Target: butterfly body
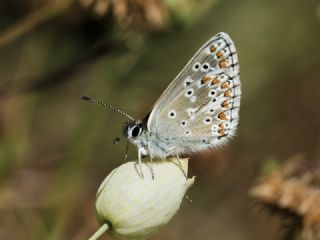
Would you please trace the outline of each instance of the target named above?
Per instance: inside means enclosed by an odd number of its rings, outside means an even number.
[[[149,155],[153,157],[157,157],[163,159],[167,158],[169,156],[174,156],[177,154],[185,154],[201,150],[202,148],[206,149],[206,145],[198,144],[197,139],[189,138],[182,138],[164,134],[159,135],[159,133],[151,132],[146,129],[142,128],[141,132],[138,137],[134,133],[135,130],[131,130],[134,131],[124,135],[135,145],[136,145],[141,155]],[[138,121],[134,128],[140,126]]]
[[[235,134],[239,118],[240,98],[241,92],[239,74],[240,74],[237,51],[234,44],[230,37],[225,33],[219,33],[207,41],[195,54],[183,69],[167,88],[157,101],[152,110],[143,121],[129,121],[126,125],[124,131],[125,136],[135,145],[137,146],[139,155],[147,155],[164,159],[169,156],[176,156],[204,150],[217,147],[225,143]]]

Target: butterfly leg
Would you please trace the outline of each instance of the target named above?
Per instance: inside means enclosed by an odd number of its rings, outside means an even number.
[[[181,161],[178,154],[177,152],[176,155],[178,161],[179,167],[181,170],[187,181],[188,177],[187,179],[187,174],[183,167],[181,163]]]
[[[150,150],[150,146],[148,141],[148,150],[150,158],[151,165],[150,170],[151,170],[152,180],[154,180],[154,176],[153,161],[153,156]]]
[[[184,177],[185,175],[186,180],[188,180],[187,174],[182,165],[178,154],[177,152],[176,155],[178,161],[179,167],[183,173]],[[190,202],[188,203],[192,203],[192,199],[188,197],[190,196],[186,195],[185,198]]]
[[[139,147],[138,152],[138,158],[140,171],[141,177],[144,178],[143,172],[142,169],[142,165],[141,154],[141,150]]]
[[[153,162],[153,158],[150,154],[151,169],[152,180],[154,180],[154,175]]]
[[[192,203],[192,199],[188,197],[190,196],[186,195],[185,194],[185,198],[190,202],[188,203]]]

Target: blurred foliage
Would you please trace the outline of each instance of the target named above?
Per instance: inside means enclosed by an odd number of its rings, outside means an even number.
[[[215,151],[198,154],[192,157],[190,171],[197,176],[196,183],[189,195],[193,200],[192,204],[186,202],[174,220],[152,239],[262,239],[282,239],[283,235],[279,229],[279,220],[253,210],[249,207],[252,201],[247,192],[257,174],[260,164],[266,159],[284,159],[300,152],[315,161],[320,157],[320,108],[316,105],[320,100],[320,56],[319,52],[320,32],[319,2],[314,0],[301,1],[295,0],[270,1],[236,0],[223,1],[195,0],[117,0],[45,0],[9,0],[0,2],[0,204],[0,239],[86,239],[98,226],[93,213],[95,194],[100,182],[112,169],[123,161],[125,145],[123,138],[119,145],[113,145],[113,139],[121,134],[123,117],[99,107],[81,102],[79,96],[87,94],[119,107],[137,118],[142,118],[165,88],[197,49],[210,37],[220,31],[228,32],[236,44],[239,54],[243,95],[238,136],[226,147]],[[136,158],[136,151],[131,146],[130,159]]]

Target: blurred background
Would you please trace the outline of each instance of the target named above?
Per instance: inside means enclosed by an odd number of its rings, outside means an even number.
[[[193,156],[190,163],[190,175],[197,175],[196,181],[188,195],[194,202],[184,201],[180,210],[173,220],[151,239],[195,239],[244,240],[284,239],[287,230],[281,218],[266,211],[253,207],[254,200],[249,196],[249,189],[254,185],[264,163],[272,161],[281,162],[297,154],[302,154],[304,158],[316,163],[320,158],[320,53],[320,1],[283,0],[279,1],[233,0],[115,0],[2,0],[0,4],[0,239],[78,239],[86,239],[98,228],[94,208],[95,194],[100,183],[109,172],[124,161],[125,143],[123,138],[118,145],[114,145],[113,140],[122,134],[123,116],[98,106],[88,104],[80,100],[81,95],[91,96],[118,107],[138,118],[142,118],[171,81],[198,48],[213,35],[221,31],[229,33],[236,44],[241,68],[242,96],[238,136],[222,149]],[[129,159],[137,159],[135,148],[131,147]],[[106,235],[102,239],[111,239]]]

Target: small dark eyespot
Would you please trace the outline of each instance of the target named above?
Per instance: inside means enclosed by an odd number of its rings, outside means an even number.
[[[198,62],[196,62],[193,66],[193,71],[198,71],[200,67],[200,63]]]
[[[203,143],[207,143],[208,144],[210,142],[206,141],[208,140],[204,138],[200,141]]]
[[[204,63],[201,68],[201,71],[206,72],[209,70],[210,66],[208,63]]]
[[[213,101],[211,102],[216,102],[216,98],[215,98],[211,100]]]
[[[168,117],[172,119],[176,117],[176,113],[175,110],[172,110],[168,112]]]

